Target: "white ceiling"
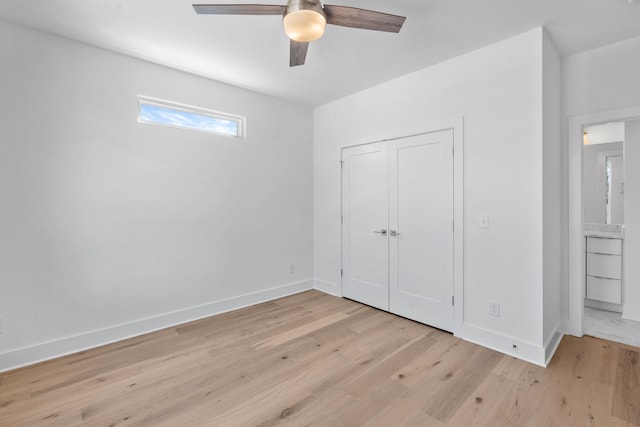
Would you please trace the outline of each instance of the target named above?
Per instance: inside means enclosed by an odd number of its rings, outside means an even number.
[[[587,133],[584,139],[585,144],[590,145],[617,142],[624,142],[625,138],[625,122],[617,122],[615,123],[608,123],[601,125],[592,126],[585,129]]]
[[[305,66],[292,68],[288,66],[289,45],[278,16],[228,16],[196,15],[189,0],[1,0],[0,17],[6,20],[243,87],[312,106],[319,105],[540,26],[545,27],[562,55],[568,55],[634,37],[640,36],[640,2],[629,0],[333,0],[328,3],[376,10],[406,16],[407,20],[400,34],[385,33],[329,26],[323,38],[311,44]],[[284,4],[287,0],[236,0],[237,3]],[[196,0],[195,3],[233,3],[233,0],[214,1]]]

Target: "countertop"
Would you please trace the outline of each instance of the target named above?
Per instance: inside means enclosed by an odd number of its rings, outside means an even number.
[[[583,228],[585,237],[596,237],[605,238],[620,239],[624,239],[624,228],[625,228],[623,224],[599,224],[585,223]]]

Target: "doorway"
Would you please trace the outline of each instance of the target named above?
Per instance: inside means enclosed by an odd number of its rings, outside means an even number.
[[[343,149],[342,207],[342,294],[346,297],[448,331],[454,331],[453,297],[454,293],[454,177],[453,129],[430,133]]]
[[[569,137],[568,155],[569,163],[569,196],[568,200],[569,226],[568,244],[569,250],[568,270],[569,274],[568,304],[569,316],[565,330],[573,335],[580,336],[587,333],[609,339],[640,345],[640,334],[624,332],[631,325],[633,330],[640,332],[640,323],[635,322],[639,314],[634,312],[633,295],[625,296],[626,280],[624,276],[630,266],[624,266],[625,260],[629,259],[627,254],[628,238],[625,228],[624,196],[626,189],[620,178],[624,167],[621,148],[615,146],[599,148],[592,147],[590,151],[603,151],[588,154],[586,148],[590,139],[589,129],[612,123],[632,121],[640,117],[640,106],[624,109],[573,117],[569,119],[568,133]],[[589,161],[588,156],[593,156],[595,171],[591,185],[593,192],[589,193],[589,170],[585,170],[584,162]],[[602,335],[602,325],[615,328],[620,334]],[[616,276],[609,267],[619,262],[625,267]],[[619,278],[621,282],[620,289],[613,287]],[[590,266],[589,259],[597,262]],[[612,264],[605,261],[617,261]],[[613,236],[617,231],[620,236]],[[627,340],[624,335],[633,341]]]

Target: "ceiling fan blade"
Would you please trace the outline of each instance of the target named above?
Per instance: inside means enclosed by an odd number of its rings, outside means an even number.
[[[327,19],[327,23],[347,27],[398,33],[402,27],[407,17],[405,17],[363,9],[342,6],[328,5],[324,4],[324,9]]]
[[[198,14],[209,14],[232,15],[283,15],[287,6],[277,5],[247,4],[193,4],[193,7]]]
[[[309,45],[309,42],[301,42],[290,40],[290,67],[302,65],[306,62],[305,61]]]

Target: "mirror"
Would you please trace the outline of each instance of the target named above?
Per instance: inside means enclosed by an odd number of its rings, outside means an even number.
[[[584,223],[605,224],[624,224],[624,122],[586,127],[584,131],[583,160],[583,195]]]
[[[624,212],[623,208],[624,188],[624,163],[622,155],[606,156],[606,213],[606,224],[624,224]]]

